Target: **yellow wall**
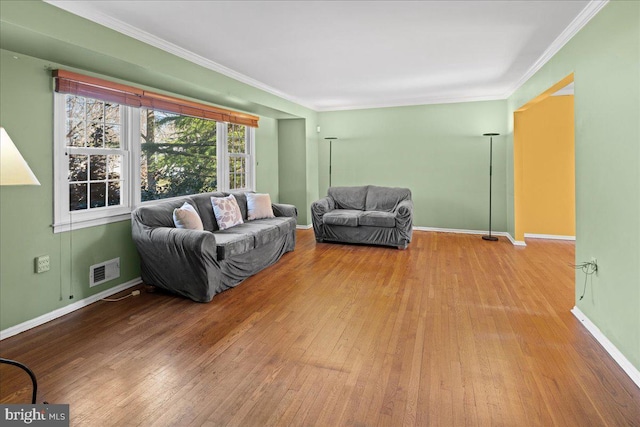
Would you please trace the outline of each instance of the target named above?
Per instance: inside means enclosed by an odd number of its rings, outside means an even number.
[[[517,195],[515,203],[516,239],[522,241],[525,233],[566,236],[575,236],[575,157],[574,134],[574,95],[550,96],[514,114],[514,149],[515,182]]]

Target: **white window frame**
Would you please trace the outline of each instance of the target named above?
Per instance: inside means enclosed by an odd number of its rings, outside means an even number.
[[[218,191],[230,192],[241,191],[254,191],[256,187],[255,180],[255,157],[254,153],[255,145],[255,128],[247,126],[245,134],[245,153],[229,153],[228,146],[228,134],[227,123],[223,123],[223,126],[218,126],[217,133],[218,141],[224,141],[224,144],[218,144]],[[246,173],[245,182],[247,186],[243,188],[234,189],[230,189],[229,174],[229,161],[231,157],[239,157],[247,159],[246,166]],[[221,161],[224,161],[224,176],[221,178],[219,173]]]
[[[120,106],[121,128],[121,149],[74,147],[67,147],[66,142],[66,94],[55,92],[54,97],[54,220],[53,227],[55,233],[120,221],[130,218],[131,208],[129,179],[130,175],[130,161],[129,140],[127,133],[131,113],[127,107]],[[116,206],[108,206],[97,208],[91,208],[79,211],[69,211],[69,194],[68,167],[69,157],[71,153],[94,155],[106,155],[113,154],[122,155],[121,199],[123,204]]]
[[[141,153],[140,134],[140,109],[121,105],[121,149],[80,148],[66,147],[66,94],[54,92],[54,216],[53,229],[56,233],[96,226],[130,219],[132,210],[141,205],[149,205],[185,196],[141,202],[140,157]],[[121,195],[122,204],[118,206],[108,206],[77,211],[69,211],[68,155],[72,151],[91,154],[118,154],[123,156]],[[229,190],[229,157],[227,135],[227,122],[217,122],[217,157],[218,191],[254,191],[256,187],[255,176],[255,128],[247,126],[245,134],[246,140],[246,153],[233,155],[247,158],[246,175],[247,188]]]

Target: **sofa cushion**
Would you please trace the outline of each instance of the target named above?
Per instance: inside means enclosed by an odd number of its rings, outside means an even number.
[[[271,199],[269,194],[246,193],[247,203],[247,211],[248,209],[247,218],[249,220],[253,220],[265,218],[271,218],[275,217],[272,207]]]
[[[395,219],[395,214],[390,212],[370,211],[364,211],[359,219],[359,225],[364,226],[371,226],[389,228],[394,228],[396,224]]]
[[[296,218],[292,217],[276,217],[270,218],[257,220],[248,222],[250,224],[255,222],[268,224],[273,225],[279,228],[282,233],[287,233],[291,232],[295,230],[297,225]]]
[[[255,221],[247,222],[236,226],[227,230],[221,231],[215,233],[216,237],[220,234],[242,234],[251,237],[254,241],[253,247],[257,248],[277,239],[277,238],[284,233],[275,225],[255,220]]]
[[[203,224],[197,212],[193,206],[186,201],[182,206],[174,209],[173,214],[174,223],[176,228],[180,228],[196,230],[203,230]]]
[[[393,188],[387,187],[369,186],[366,197],[365,210],[368,211],[376,211],[393,212],[399,203],[404,200],[411,200],[411,191],[407,188]]]
[[[359,218],[363,212],[359,210],[343,209],[337,209],[331,211],[327,213],[323,216],[323,223],[330,225],[340,225],[344,226],[357,227],[359,224]]]
[[[227,195],[232,194],[236,200],[237,203],[241,213],[242,217],[243,220],[247,220],[248,216],[247,201],[246,193],[244,192],[232,192],[230,193],[225,193],[225,195]]]
[[[254,249],[254,238],[252,234],[232,233],[226,233],[224,230],[215,232],[217,259],[220,261],[233,256],[243,254],[253,249]]]
[[[243,223],[243,218],[234,194],[226,197],[211,197],[211,201],[213,210],[219,229],[224,230]]]
[[[364,210],[367,193],[367,186],[360,186],[358,187],[330,187],[328,190],[328,196],[334,200],[337,209]]]

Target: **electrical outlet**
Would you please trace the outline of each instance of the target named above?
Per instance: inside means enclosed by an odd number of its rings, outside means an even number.
[[[35,273],[42,273],[50,270],[50,259],[49,255],[44,255],[42,256],[37,257],[34,259],[35,263]]]

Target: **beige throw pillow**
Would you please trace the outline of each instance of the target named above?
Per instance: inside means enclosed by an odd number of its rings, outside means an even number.
[[[272,207],[270,196],[269,194],[251,193],[246,193],[248,214],[247,216],[248,220],[252,220],[266,218],[271,218],[275,217]]]
[[[197,212],[194,207],[187,202],[186,202],[179,208],[174,209],[173,214],[173,218],[176,228],[198,230],[203,230],[203,224]]]
[[[226,197],[211,197],[211,201],[215,217],[220,230],[224,230],[243,223],[242,215],[236,199],[232,194]]]

